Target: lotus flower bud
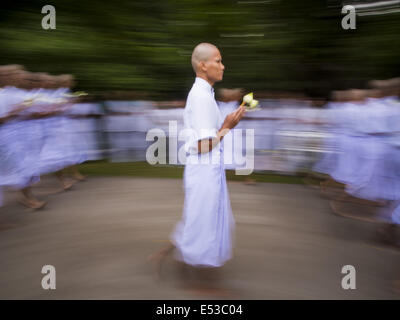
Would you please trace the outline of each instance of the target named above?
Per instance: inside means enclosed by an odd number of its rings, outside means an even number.
[[[258,101],[254,99],[255,100],[252,100],[250,104],[250,108],[253,109],[257,107],[258,103]]]
[[[243,97],[243,102],[244,102],[249,105],[250,105],[253,100],[253,93],[250,93],[248,94]]]

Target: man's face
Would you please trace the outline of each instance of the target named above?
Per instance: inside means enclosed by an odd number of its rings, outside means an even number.
[[[225,67],[222,63],[222,58],[220,53],[218,49],[214,49],[210,59],[204,63],[205,69],[206,74],[209,80],[213,82],[221,81],[223,79],[223,75]]]

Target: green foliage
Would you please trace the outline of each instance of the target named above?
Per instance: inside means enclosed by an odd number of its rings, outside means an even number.
[[[78,82],[78,89],[93,92],[108,90],[129,90],[149,93],[156,98],[185,98],[194,76],[190,63],[191,51],[198,42],[210,42],[216,44],[221,50],[226,68],[224,83],[217,86],[240,87],[253,91],[296,91],[314,95],[327,95],[330,90],[364,86],[368,80],[398,76],[400,43],[399,13],[373,16],[357,16],[357,30],[345,30],[341,28],[341,5],[335,5],[335,1],[316,1],[275,0],[244,3],[247,1],[172,0],[100,2],[91,0],[81,1],[67,1],[55,0],[51,3],[56,9],[56,30],[42,30],[41,25],[43,0],[16,2],[3,7],[0,16],[0,64],[22,64],[30,71],[73,74]]]
[[[161,165],[151,165],[146,162],[126,162],[114,163],[105,161],[96,161],[86,162],[80,165],[79,166],[79,171],[84,174],[95,176],[129,176],[136,177],[159,178],[182,179],[184,170],[183,166]],[[284,175],[267,172],[255,172],[248,176],[240,175],[236,175],[233,170],[226,170],[226,176],[228,180],[237,181],[246,181],[246,179],[251,179],[256,182],[275,183],[298,184],[304,184],[302,174],[290,175]]]

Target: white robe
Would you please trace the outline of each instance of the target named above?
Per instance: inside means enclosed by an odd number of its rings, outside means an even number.
[[[172,242],[176,245],[177,252],[177,258],[187,264],[199,267],[219,267],[232,257],[232,248],[234,221],[231,209],[224,168],[222,145],[218,144],[210,153],[198,154],[197,149],[197,141],[209,138],[215,137],[223,121],[221,114],[215,101],[212,87],[203,79],[197,78],[189,94],[184,112],[184,127],[192,133],[187,135],[187,142],[185,146],[188,153],[184,173],[184,182],[185,196],[182,220],[178,223],[171,237]]]

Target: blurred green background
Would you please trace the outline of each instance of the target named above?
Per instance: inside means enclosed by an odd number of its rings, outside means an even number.
[[[103,2],[90,0],[50,1],[29,0],[3,4],[0,14],[0,64],[21,64],[31,71],[55,74],[68,73],[73,74],[77,80],[76,90],[84,90],[91,93],[104,91],[127,90],[145,94],[152,99],[184,99],[193,81],[190,59],[192,49],[198,42],[212,42],[220,48],[226,68],[224,80],[220,87],[242,87],[248,90],[274,92],[281,91],[298,92],[313,96],[327,96],[331,90],[359,87],[365,87],[367,80],[382,79],[398,76],[400,68],[400,13],[384,14],[357,17],[355,30],[342,30],[342,1],[292,0],[248,1],[169,0],[137,1],[127,0]],[[42,17],[41,9],[46,3],[56,7],[56,30],[43,30],[41,26]]]

